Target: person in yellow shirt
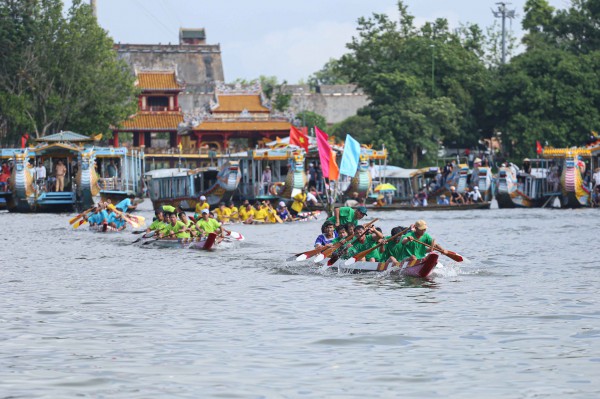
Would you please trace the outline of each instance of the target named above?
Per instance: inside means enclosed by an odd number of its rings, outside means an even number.
[[[277,221],[276,214],[277,214],[276,210],[273,207],[269,200],[267,200],[263,202],[263,208],[267,213],[266,223],[276,223]]]
[[[256,202],[254,206],[254,215],[253,220],[254,222],[263,223],[268,222],[268,215],[267,208],[262,206],[259,202]]]
[[[230,201],[228,205],[230,205],[228,207],[231,213],[231,222],[236,223],[240,221],[239,211],[237,207],[235,206],[233,201]]]
[[[240,209],[239,212],[242,223],[247,224],[252,224],[254,219],[255,212],[254,209],[248,201],[246,200],[243,205]]]
[[[199,220],[201,217],[201,213],[203,209],[209,209],[209,205],[205,196],[203,195],[199,197],[199,202],[196,203],[195,210],[194,220]]]
[[[221,202],[218,208],[213,211],[216,216],[217,216],[217,220],[221,223],[229,223],[231,214],[231,210],[227,207],[226,207],[224,202]]]
[[[293,199],[294,200],[291,206],[290,212],[294,218],[295,218],[299,217],[298,213],[302,212],[303,209],[307,199],[306,190],[305,188],[302,188],[301,192],[294,196]]]

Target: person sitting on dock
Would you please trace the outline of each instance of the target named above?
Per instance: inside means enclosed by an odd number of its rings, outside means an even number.
[[[127,197],[118,203],[115,207],[116,208],[122,212],[130,212],[136,209],[137,208],[137,204],[133,204],[133,201],[135,197],[135,194],[131,193],[127,196]]]
[[[201,214],[202,210],[211,208],[210,207],[210,206],[207,202],[207,198],[203,195],[199,196],[199,200],[196,204],[195,209],[194,219],[198,221],[201,217]]]
[[[450,203],[447,197],[443,194],[439,196],[437,203],[439,205],[449,205]]]
[[[402,237],[402,250],[398,259],[408,259],[408,265],[411,266],[418,260],[423,258],[433,249],[415,241],[416,240],[435,248],[441,252],[446,254],[445,250],[435,243],[435,241],[430,234],[426,232],[427,228],[427,223],[423,220],[417,220],[414,225],[414,231],[411,231]]]
[[[317,238],[313,247],[317,248],[323,246],[327,246],[331,244],[336,237],[337,239],[337,233],[333,223],[329,221],[325,221],[321,228],[321,233]]]
[[[450,190],[451,190],[450,195],[450,200],[449,200],[451,205],[463,204],[465,203],[464,199],[461,194],[456,191],[456,187],[451,185]]]
[[[367,216],[367,208],[363,206],[359,206],[355,208],[345,207],[338,207],[334,208],[334,215],[327,219],[332,222],[337,226],[341,224],[353,223],[355,226],[358,225],[358,221]]]

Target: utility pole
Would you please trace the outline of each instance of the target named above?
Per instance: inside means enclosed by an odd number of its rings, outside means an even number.
[[[501,63],[505,65],[506,59],[506,20],[507,18],[511,19],[515,18],[515,10],[508,10],[507,7],[510,3],[500,2],[495,4],[499,5],[497,10],[492,10],[494,17],[502,19],[502,56]]]
[[[92,11],[94,18],[98,19],[97,18],[97,9],[96,0],[90,0],[90,6],[92,7]]]

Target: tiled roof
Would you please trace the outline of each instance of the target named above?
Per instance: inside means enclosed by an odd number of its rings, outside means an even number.
[[[143,90],[182,90],[183,86],[178,83],[176,79],[175,72],[139,72],[137,76],[138,80],[138,86]]]
[[[245,121],[223,122],[205,121],[192,130],[196,132],[221,131],[287,131],[289,132],[291,124],[289,122],[279,121]]]
[[[173,131],[177,130],[179,124],[183,122],[183,115],[177,111],[172,113],[139,113],[121,123],[117,130],[120,131]]]
[[[72,142],[85,141],[92,141],[93,139],[87,136],[77,133],[70,131],[63,131],[58,133],[50,135],[45,136],[35,140],[41,142],[51,142],[68,141]]]
[[[260,95],[218,95],[218,101],[219,105],[212,112],[241,112],[245,109],[251,112],[270,112],[270,110],[262,105]]]

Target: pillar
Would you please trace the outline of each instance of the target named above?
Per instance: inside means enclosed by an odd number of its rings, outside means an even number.
[[[112,146],[116,148],[117,147],[119,147],[119,133],[117,132],[113,132]]]
[[[144,133],[145,137],[145,143],[146,147],[152,147],[152,133],[150,132],[146,132]]]

